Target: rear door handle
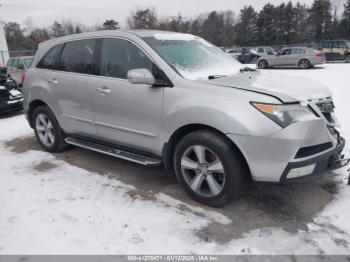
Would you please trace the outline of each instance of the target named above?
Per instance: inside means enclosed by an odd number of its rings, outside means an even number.
[[[51,84],[56,85],[58,84],[58,81],[55,79],[51,79],[47,81]]]
[[[102,87],[100,88],[96,88],[96,91],[101,94],[107,95],[112,91],[106,87]]]

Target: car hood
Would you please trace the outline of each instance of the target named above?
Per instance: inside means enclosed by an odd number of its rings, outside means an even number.
[[[207,83],[241,89],[254,92],[263,93],[277,98],[285,103],[320,99],[333,96],[330,91],[324,84],[317,81],[303,77],[291,76],[278,72],[274,72],[268,71],[264,72],[258,71],[250,71],[246,72],[243,72],[226,77],[206,81]]]

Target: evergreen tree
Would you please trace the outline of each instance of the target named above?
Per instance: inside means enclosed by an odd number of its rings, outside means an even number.
[[[256,43],[257,39],[257,27],[256,27],[258,15],[254,8],[250,5],[251,6],[246,6],[242,9],[240,10],[239,21],[235,26],[236,40],[236,44],[243,46],[252,45]]]
[[[314,1],[309,11],[310,13],[310,24],[312,29],[313,37],[316,41],[319,41],[331,38],[333,34],[332,33],[332,21],[331,8],[331,4],[330,0],[314,0]]]
[[[119,29],[119,23],[116,21],[112,19],[108,20],[108,19],[103,23],[102,28],[104,30],[114,30]]]
[[[65,35],[65,31],[61,23],[60,23],[56,21],[55,21],[53,25],[50,28],[50,33],[52,37],[60,37]]]
[[[285,45],[292,43],[295,37],[296,29],[295,30],[296,24],[296,19],[295,10],[291,1],[286,4],[281,4],[280,6],[276,7],[276,39],[277,43]]]
[[[346,39],[350,39],[350,0],[346,0],[348,1],[344,4],[344,12],[342,18],[340,22],[339,29],[339,33],[340,37]]]
[[[224,21],[223,14],[221,14],[216,11],[213,11],[208,14],[207,18],[203,21],[202,28],[202,34],[203,38],[204,38],[215,45],[219,46],[223,46],[224,44]]]
[[[313,41],[313,34],[311,31],[311,27],[309,23],[309,11],[306,5],[305,4],[301,4],[298,2],[294,8],[295,20],[295,34],[294,38],[292,42],[297,44],[297,43],[301,44],[306,43]]]
[[[33,40],[29,38],[24,36],[23,31],[21,27],[18,23],[14,22],[8,22],[5,26],[5,33],[8,46],[9,50],[17,51],[20,50],[32,50],[36,48],[36,44]]]
[[[224,13],[223,11],[224,23],[224,31],[223,33],[224,37],[223,41],[223,45],[227,47],[228,46],[232,46],[236,37],[235,30],[235,16],[233,11],[225,11]]]
[[[257,20],[258,44],[265,45],[270,45],[279,44],[276,39],[277,39],[276,20],[276,15],[277,13],[275,8],[272,4],[268,3],[263,8],[260,12]]]

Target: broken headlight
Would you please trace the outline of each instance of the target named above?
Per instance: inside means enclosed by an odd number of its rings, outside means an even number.
[[[294,104],[274,104],[258,103],[252,102],[251,104],[258,110],[283,128],[284,128],[298,121],[305,121],[312,120],[318,118],[312,110],[308,106],[304,106],[298,103]]]

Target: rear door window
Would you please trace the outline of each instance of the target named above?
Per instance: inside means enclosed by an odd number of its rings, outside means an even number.
[[[96,43],[96,39],[87,39],[85,40],[81,40],[69,42],[65,44],[61,55],[59,69],[63,71],[70,72],[88,74],[95,74],[94,57]]]
[[[305,50],[304,49],[296,48],[297,49],[292,49],[292,54],[294,55],[305,54]]]
[[[59,58],[63,45],[61,44],[62,45],[58,45],[50,49],[50,50],[41,60],[36,67],[44,69],[56,70],[58,65],[59,59]]]

